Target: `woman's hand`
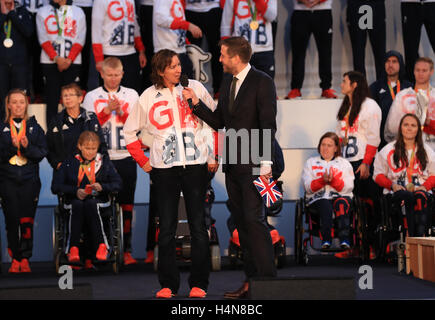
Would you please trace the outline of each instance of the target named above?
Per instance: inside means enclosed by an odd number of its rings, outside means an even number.
[[[427,192],[427,190],[425,186],[416,186],[414,190],[415,191],[423,191]]]
[[[202,32],[200,28],[194,24],[193,23],[189,23],[188,31],[190,31],[193,37],[196,38],[201,38],[202,36]]]
[[[147,162],[142,168],[145,172],[149,173],[152,169],[152,167],[149,160]]]
[[[398,184],[394,183],[392,185],[392,190],[395,192],[402,190],[405,191],[406,189],[406,188]]]
[[[21,144],[23,148],[27,148],[29,143],[27,137],[25,136],[23,136],[20,141],[20,145]]]
[[[102,187],[100,183],[93,183],[95,184],[91,184],[92,189],[98,192],[101,192],[102,191]]]
[[[87,196],[88,195],[85,191],[85,189],[78,189],[76,194],[78,199],[80,200],[84,200]]]
[[[355,173],[355,174],[359,173],[360,174],[360,178],[364,180],[368,178],[370,174],[369,166],[363,163],[361,163],[361,164]]]

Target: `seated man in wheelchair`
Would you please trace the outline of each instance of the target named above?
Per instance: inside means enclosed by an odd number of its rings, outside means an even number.
[[[348,161],[340,156],[341,153],[338,135],[332,132],[327,132],[321,138],[317,147],[320,156],[311,157],[306,161],[302,176],[302,179],[305,190],[308,207],[313,209],[317,212],[320,219],[320,228],[322,239],[321,249],[329,249],[331,245],[332,241],[331,231],[333,223],[333,215],[334,213],[338,227],[338,235],[341,249],[350,249],[350,209],[351,200],[353,196],[352,192],[354,185],[354,175],[352,166]]]
[[[401,118],[397,139],[386,145],[377,155],[374,162],[374,173],[373,178],[378,185],[384,188],[384,195],[388,194],[392,194],[392,201],[400,207],[404,203],[408,228],[408,235],[412,237],[417,236],[424,236],[427,232],[430,223],[429,218],[428,202],[431,190],[435,185],[435,155],[430,146],[423,142],[421,124],[417,116],[413,114],[407,114]]]
[[[51,188],[54,194],[63,194],[72,207],[69,229],[69,249],[68,260],[72,263],[80,262],[79,247],[81,235],[84,229],[89,230],[90,239],[92,240],[92,252],[96,252],[96,259],[100,261],[107,261],[108,247],[107,239],[104,232],[103,223],[99,208],[99,204],[109,202],[109,193],[121,190],[121,179],[107,155],[104,156],[97,152],[100,144],[99,136],[95,133],[90,131],[84,131],[79,137],[77,146],[79,153],[66,159],[54,174]]]

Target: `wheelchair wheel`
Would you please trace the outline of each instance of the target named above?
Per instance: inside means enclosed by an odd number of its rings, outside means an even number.
[[[275,261],[275,266],[279,269],[284,267],[286,263],[286,246],[285,241],[281,240],[274,245]]]
[[[116,221],[114,228],[114,249],[113,247],[114,255],[114,261],[112,264],[113,272],[118,275],[123,265],[124,245],[123,240],[124,242],[123,235],[123,214],[122,209],[118,202],[114,206],[115,221]]]
[[[366,210],[365,204],[356,196],[356,213],[357,217],[356,226],[357,243],[355,245],[359,250],[359,259],[361,263],[363,263],[369,260],[369,253],[368,232],[368,226]]]
[[[52,231],[53,239],[53,259],[55,266],[56,273],[60,272],[59,271],[60,265],[60,259],[62,248],[61,244],[60,244],[62,236],[62,228],[60,218],[60,214],[59,209],[57,206],[53,215]]]
[[[210,248],[211,261],[211,265],[212,271],[220,271],[221,269],[221,255],[219,245],[211,245]]]
[[[303,264],[303,232],[304,234],[303,225],[303,215],[302,208],[304,199],[301,199],[296,202],[295,213],[295,221],[294,225],[295,227],[294,236],[295,256],[295,260],[297,264]]]
[[[154,271],[158,272],[158,245],[156,244],[154,248],[154,256],[153,265]]]

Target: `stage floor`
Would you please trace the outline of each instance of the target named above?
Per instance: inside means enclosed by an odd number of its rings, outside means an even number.
[[[308,266],[299,266],[295,264],[292,256],[287,256],[287,266],[278,270],[278,277],[353,277],[356,282],[355,296],[357,300],[414,299],[435,299],[435,283],[421,280],[409,275],[399,274],[395,265],[377,262],[369,263],[373,271],[373,289],[361,290],[358,285],[359,280],[363,275],[358,273],[359,266],[355,260],[341,260],[331,256],[312,256]],[[109,265],[97,271],[74,271],[73,278],[73,287],[87,286],[92,291],[83,296],[70,296],[69,299],[79,299],[77,298],[104,300],[143,300],[154,299],[154,295],[160,288],[156,274],[151,265],[140,262],[139,264],[125,267],[118,276],[113,274]],[[59,276],[55,274],[53,263],[43,262],[31,263],[33,274],[7,274],[9,264],[2,264],[2,272],[0,276],[0,290],[2,299],[44,299],[43,295],[34,294],[31,290],[25,289],[48,288],[61,292],[58,288]],[[243,278],[243,273],[241,269],[231,270],[227,258],[222,258],[222,271],[210,273],[210,277],[207,300],[222,300],[224,291],[235,290],[241,285]],[[173,299],[181,300],[187,299],[189,291],[187,279],[189,275],[188,268],[180,265],[181,275],[181,286],[177,296]],[[22,292],[19,294],[11,294],[14,292]]]

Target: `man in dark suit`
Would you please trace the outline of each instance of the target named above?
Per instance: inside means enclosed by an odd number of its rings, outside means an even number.
[[[276,271],[272,243],[269,231],[265,222],[262,199],[252,182],[260,175],[267,180],[272,176],[271,166],[273,162],[273,142],[276,130],[276,91],[273,81],[269,76],[253,67],[249,63],[252,53],[250,43],[242,37],[232,37],[221,41],[221,52],[220,61],[226,74],[221,85],[219,101],[214,113],[201,102],[190,88],[185,88],[183,95],[186,100],[192,99],[193,110],[194,114],[203,120],[216,130],[226,128],[227,132],[223,170],[225,174],[226,186],[229,199],[234,206],[233,216],[238,230],[241,246],[244,250],[244,268],[246,279],[241,288],[233,292],[226,292],[224,298],[237,299],[246,297],[249,289],[249,279],[255,276],[266,277],[276,277]],[[254,142],[259,144],[259,154],[263,156],[260,164],[252,158],[247,161],[241,161],[248,151],[250,156]],[[249,133],[235,143],[228,143],[228,132],[233,130],[237,133]],[[260,134],[258,141],[251,136],[254,129],[259,130]],[[227,150],[236,146],[237,151],[233,154]],[[238,161],[228,161],[236,155]],[[246,147],[249,142],[249,149],[241,148]],[[267,131],[268,135],[262,134]]]

